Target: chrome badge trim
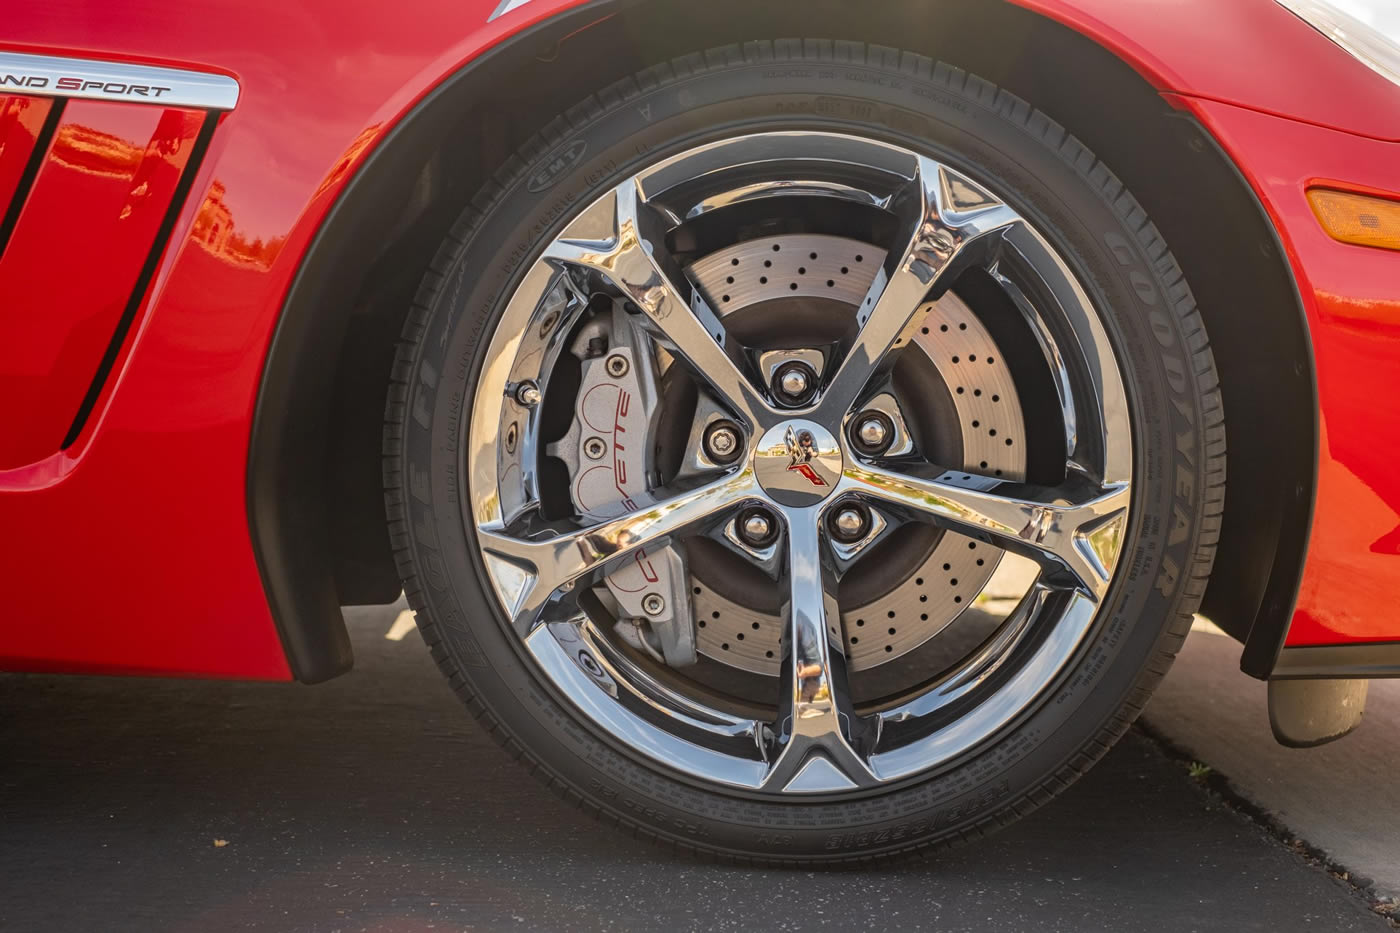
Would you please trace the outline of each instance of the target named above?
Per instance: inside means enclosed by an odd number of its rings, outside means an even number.
[[[227,76],[172,68],[0,51],[0,92],[100,100],[111,100],[213,110],[232,110],[238,101],[240,90],[238,82]]]
[[[530,0],[502,0],[492,14],[488,17],[487,22],[493,21],[501,16],[530,2]]]

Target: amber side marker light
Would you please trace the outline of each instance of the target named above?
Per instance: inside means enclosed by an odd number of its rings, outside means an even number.
[[[1353,193],[1323,188],[1311,188],[1306,192],[1309,203],[1322,228],[1334,239],[1346,243],[1400,251],[1400,202]]]

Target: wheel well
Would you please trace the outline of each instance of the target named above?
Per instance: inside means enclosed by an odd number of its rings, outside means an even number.
[[[816,0],[796,6],[727,0],[698,5],[678,0],[591,3],[535,28],[493,51],[439,87],[378,147],[347,187],[311,247],[286,302],[264,375],[249,464],[250,520],[266,587],[297,677],[312,682],[346,670],[351,660],[338,605],[390,601],[398,592],[381,491],[381,431],[388,374],[402,322],[427,263],[464,204],[521,143],[589,90],[694,49],[799,32],[910,49],[967,69],[1021,96],[1067,127],[1113,168],[1161,229],[1192,285],[1214,347],[1225,399],[1229,456],[1234,472],[1250,479],[1229,489],[1219,552],[1203,610],[1247,646],[1246,669],[1266,676],[1287,630],[1306,542],[1315,472],[1316,414],[1310,346],[1296,289],[1272,228],[1245,181],[1198,124],[1170,106],[1129,66],[1088,38],[1020,7],[986,0],[905,0],[875,5]]]

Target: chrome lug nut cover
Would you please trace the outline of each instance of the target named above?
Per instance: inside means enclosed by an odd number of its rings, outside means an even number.
[[[810,401],[815,394],[816,386],[816,375],[810,366],[801,361],[793,361],[784,364],[775,371],[773,379],[775,395],[780,402],[789,406],[800,406]]]
[[[859,427],[859,434],[862,441],[871,446],[878,446],[885,441],[887,434],[885,427],[878,419],[869,419],[861,423]]]
[[[739,517],[737,524],[740,536],[748,545],[755,547],[765,547],[773,542],[777,536],[777,524],[775,518],[767,509],[756,507],[744,511]]]
[[[767,518],[761,515],[755,514],[748,517],[745,521],[743,529],[746,538],[760,540],[768,537],[771,531],[771,523]]]
[[[829,521],[830,532],[835,538],[844,543],[852,543],[860,540],[868,534],[871,523],[869,509],[858,503],[851,502],[839,505],[831,514]]]
[[[883,453],[890,448],[895,438],[895,430],[892,420],[886,413],[872,409],[863,412],[853,419],[850,434],[851,442],[858,452],[871,456]]]

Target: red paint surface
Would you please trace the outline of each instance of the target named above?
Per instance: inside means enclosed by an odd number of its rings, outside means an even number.
[[[58,451],[87,392],[164,217],[203,118],[199,112],[76,99],[67,104],[0,262],[0,383],[0,398],[19,401],[0,409],[0,471],[32,464]],[[64,273],[41,274],[58,257],[65,257],[69,267]]]
[[[1280,229],[1303,296],[1315,352],[1321,420],[1318,489],[1311,541],[1289,645],[1332,644],[1400,639],[1400,506],[1400,310],[1400,252],[1343,244],[1328,237],[1315,220],[1303,192],[1313,184],[1400,195],[1400,144],[1360,138],[1208,101],[1184,101],[1237,159]],[[1282,420],[1294,415],[1282,410],[1274,416]]]
[[[52,104],[48,99],[21,96],[0,96],[0,218],[7,211],[33,150],[37,137]]]
[[[58,0],[9,10],[1,45],[12,50],[139,61],[231,73],[243,87],[238,107],[222,120],[118,365],[85,433],[69,451],[0,474],[0,585],[6,596],[0,618],[0,668],[173,674],[282,679],[290,676],[253,557],[245,500],[248,441],[263,361],[288,286],[322,217],[366,153],[416,100],[487,46],[569,2],[539,0],[487,26],[497,0],[420,0],[409,17],[389,8],[365,4],[287,4],[208,0],[197,17],[172,16],[163,8],[121,0],[98,4]],[[37,278],[66,277],[82,271],[60,254],[32,271]]]
[[[1129,63],[1160,90],[1177,91],[1363,135],[1400,141],[1400,95],[1391,84],[1272,0],[1010,0],[1016,4],[1041,13],[1091,37]]]
[[[69,451],[0,475],[0,581],[8,600],[0,625],[0,664],[9,668],[131,671],[270,678],[289,676],[253,559],[245,509],[247,446],[261,368],[287,286],[328,207],[367,153],[418,98],[482,50],[576,0],[537,0],[489,25],[484,22],[498,0],[420,0],[410,16],[376,5],[209,0],[195,19],[127,0],[98,4],[58,1],[18,6],[6,19],[5,48],[203,68],[235,76],[243,96],[218,131],[119,365],[84,437]],[[1400,138],[1400,108],[1392,88],[1268,0],[1183,0],[1169,5],[1117,0],[1022,0],[1092,35],[1127,58],[1159,88],[1227,101],[1383,138]],[[1298,178],[1274,179],[1270,169],[1250,176],[1288,208],[1276,214],[1301,261],[1324,263],[1321,278],[1310,269],[1310,314],[1317,319],[1328,445],[1354,449],[1359,417],[1344,414],[1337,400],[1359,390],[1333,385],[1364,341],[1348,341],[1341,309],[1386,295],[1373,259],[1337,259],[1308,243],[1314,225],[1285,194]],[[1325,632],[1304,619],[1319,572],[1327,595],[1325,560],[1342,561],[1366,534],[1336,540],[1320,519],[1296,636]],[[1268,164],[1269,132],[1221,124],[1236,157]],[[1358,629],[1400,636],[1400,626],[1386,612],[1357,622]],[[1381,183],[1365,166],[1323,159],[1346,182],[1354,171]],[[71,276],[73,266],[57,255],[36,275]],[[1400,558],[1367,549],[1390,575]],[[1338,501],[1325,468],[1322,510]],[[1370,468],[1343,458],[1348,471],[1374,481]],[[1372,276],[1346,277],[1352,262]],[[1322,327],[1325,306],[1338,323]]]

